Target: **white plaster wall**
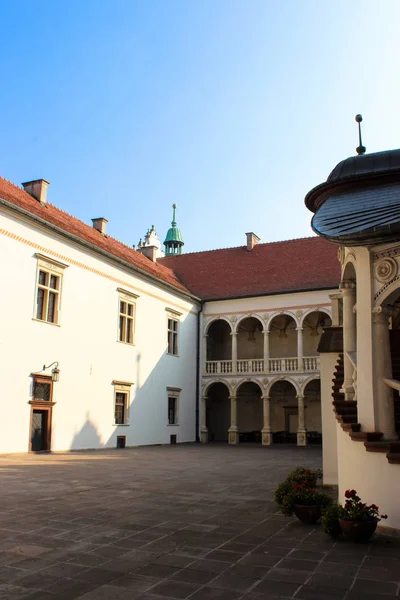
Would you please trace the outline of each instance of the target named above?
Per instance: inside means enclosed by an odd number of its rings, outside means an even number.
[[[333,399],[332,394],[332,381],[336,365],[339,358],[339,353],[321,353],[320,358],[321,388],[322,437],[323,443],[323,483],[329,485],[338,485],[337,434],[338,423],[336,420],[332,404]]]
[[[400,529],[400,474],[399,465],[389,464],[385,453],[367,452],[362,442],[354,442],[347,433],[338,428],[338,460],[339,482],[339,502],[344,503],[344,493],[348,488],[355,489],[363,501],[369,504],[374,503],[379,506],[381,513],[389,515],[387,520],[381,521],[380,525],[392,528]]]
[[[1,279],[7,286],[0,297],[0,350],[3,381],[1,400],[4,404],[0,426],[0,453],[28,451],[31,389],[30,373],[41,370],[43,364],[60,361],[60,382],[54,384],[52,450],[109,447],[116,447],[116,435],[126,435],[126,445],[169,443],[170,433],[176,433],[178,442],[194,441],[195,437],[196,337],[197,306],[192,302],[147,281],[65,239],[29,223],[19,221],[5,212],[0,214],[0,228],[22,238],[17,240],[0,233]],[[70,265],[64,272],[60,327],[33,320],[37,260],[34,255],[36,251]],[[118,343],[118,286],[139,295],[136,304],[135,346]],[[113,380],[131,381],[130,426],[114,426],[114,391]],[[180,312],[179,357],[167,355],[167,319],[166,306]],[[167,426],[167,387],[182,388],[179,404],[179,426]],[[56,258],[51,251],[61,255]]]

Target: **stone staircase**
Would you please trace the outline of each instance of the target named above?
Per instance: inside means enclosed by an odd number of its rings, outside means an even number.
[[[363,441],[367,451],[386,453],[387,458],[390,463],[395,463],[400,464],[400,441],[396,441],[392,442],[382,441],[382,432],[370,432],[362,431],[361,425],[358,421],[357,401],[345,401],[344,394],[340,391],[343,385],[344,377],[344,363],[343,354],[340,354],[335,370],[334,374],[332,390],[333,402],[332,402],[336,418],[344,431],[348,433],[353,441]],[[399,354],[392,354],[393,368],[393,378],[400,380],[400,343],[399,344]],[[400,432],[400,399],[395,398],[396,431]],[[398,340],[400,342],[400,337],[399,335]]]

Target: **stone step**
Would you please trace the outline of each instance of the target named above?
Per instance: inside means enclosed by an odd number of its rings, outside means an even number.
[[[379,442],[381,439],[383,434],[380,432],[373,432],[357,431],[350,434],[351,439],[355,441],[361,441],[370,443]]]

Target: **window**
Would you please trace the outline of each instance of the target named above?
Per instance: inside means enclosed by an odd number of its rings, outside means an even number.
[[[167,353],[173,355],[178,355],[178,344],[179,322],[179,318],[182,314],[170,308],[166,308],[167,314],[167,323],[168,335],[167,342],[168,344]]]
[[[50,401],[51,397],[51,383],[43,382],[39,380],[34,380],[33,397],[34,401]]]
[[[129,413],[130,397],[131,383],[125,382],[113,381],[114,389],[114,425],[129,425]]]
[[[34,318],[41,321],[54,324],[59,324],[59,320],[61,293],[62,274],[67,265],[64,265],[37,253],[38,263],[37,279]]]
[[[139,297],[124,290],[118,288],[119,294],[119,328],[118,341],[129,344],[134,344],[135,307],[135,300]]]
[[[178,321],[172,318],[168,318],[168,353],[176,355],[178,354]]]
[[[168,400],[168,425],[178,425],[179,423],[178,416],[179,418],[179,397],[181,389],[179,388],[167,388]]]
[[[168,397],[168,419],[169,425],[176,425],[177,423],[177,398],[175,397]]]

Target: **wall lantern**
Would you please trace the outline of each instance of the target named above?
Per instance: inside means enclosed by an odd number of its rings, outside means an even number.
[[[48,365],[49,366],[44,365],[41,371],[34,374],[38,374],[48,369],[54,365],[54,367],[51,372],[52,381],[55,382],[59,382],[60,374],[59,364],[56,360],[54,362]]]

